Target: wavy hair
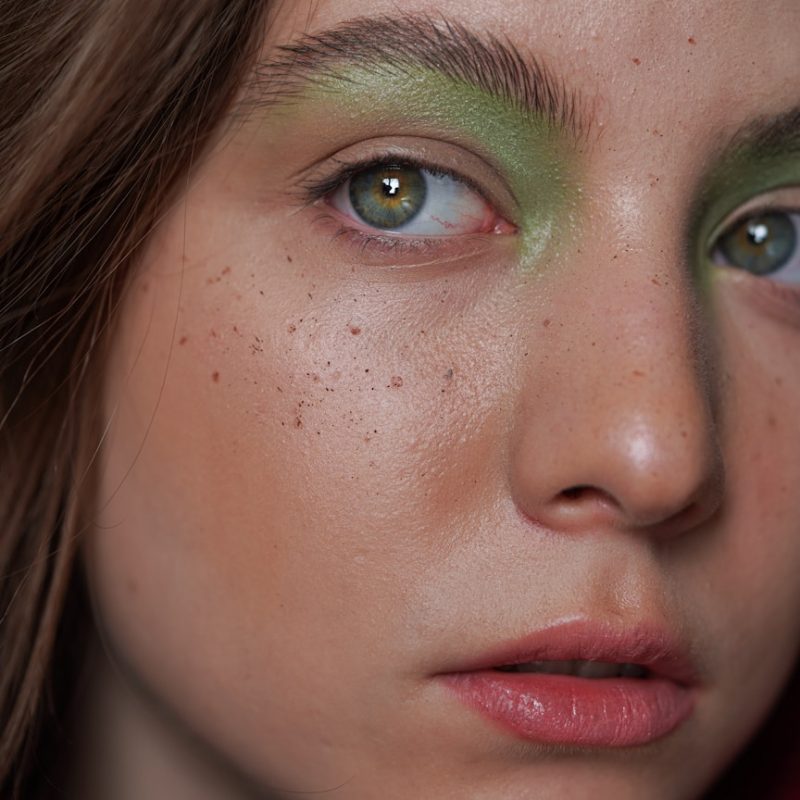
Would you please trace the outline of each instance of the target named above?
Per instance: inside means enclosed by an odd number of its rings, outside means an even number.
[[[0,7],[0,96],[4,108],[0,130],[0,429],[0,779],[1,797],[29,798],[38,794],[33,779],[49,766],[46,743],[68,701],[70,681],[81,658],[80,631],[87,617],[75,555],[80,537],[90,519],[94,498],[92,466],[102,435],[99,413],[103,350],[126,277],[143,241],[229,110],[263,35],[268,5],[264,0],[5,0]]]

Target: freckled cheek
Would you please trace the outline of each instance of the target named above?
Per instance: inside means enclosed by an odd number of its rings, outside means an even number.
[[[481,356],[452,346],[459,338],[447,323],[427,327],[404,319],[387,319],[380,309],[362,309],[344,293],[340,302],[314,302],[324,295],[315,288],[308,302],[281,303],[276,292],[260,288],[258,282],[235,267],[232,276],[216,270],[221,285],[210,284],[211,293],[220,292],[217,302],[194,298],[184,306],[193,310],[181,319],[176,370],[188,369],[187,394],[206,398],[204,450],[198,465],[214,457],[231,460],[231,472],[238,477],[227,503],[249,508],[236,514],[269,521],[274,535],[288,540],[302,530],[309,540],[330,538],[332,525],[337,526],[338,558],[352,558],[355,551],[385,546],[386,539],[411,545],[414,531],[430,543],[437,532],[453,526],[454,513],[469,503],[453,503],[464,493],[465,477],[474,484],[485,480],[485,471],[496,449],[496,436],[475,436],[475,417],[488,428],[492,415],[490,393],[476,404],[471,374]]]
[[[219,398],[228,411],[222,422],[239,443],[242,459],[251,464],[257,475],[267,473],[291,494],[302,493],[319,507],[340,509],[342,494],[360,494],[361,502],[349,512],[368,511],[420,478],[419,465],[431,456],[426,447],[431,439],[444,444],[452,434],[453,380],[446,367],[433,371],[423,345],[412,352],[403,352],[378,330],[345,316],[329,315],[322,321],[311,312],[307,317],[295,314],[266,330],[258,315],[239,325],[239,339],[212,342],[206,374],[220,373]],[[227,367],[213,367],[218,359]]]

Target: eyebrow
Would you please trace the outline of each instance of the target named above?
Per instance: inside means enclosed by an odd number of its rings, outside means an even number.
[[[571,91],[535,55],[522,53],[511,41],[491,35],[481,37],[463,25],[443,18],[415,15],[356,18],[324,32],[305,35],[297,41],[277,46],[268,57],[258,62],[245,85],[244,103],[267,107],[290,101],[300,95],[309,86],[345,76],[346,69],[354,67],[401,77],[421,68],[435,71],[455,81],[472,86],[500,100],[522,115],[543,118],[554,127],[565,129],[577,138],[588,133],[590,122],[579,92]]]
[[[734,134],[725,149],[727,153],[747,152],[766,158],[789,154],[800,154],[800,103],[793,108],[773,116],[759,118],[746,125]]]

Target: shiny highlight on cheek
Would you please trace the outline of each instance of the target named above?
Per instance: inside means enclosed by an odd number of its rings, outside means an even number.
[[[391,134],[392,123],[411,123],[465,140],[489,163],[495,167],[516,200],[518,218],[514,220],[520,231],[520,262],[525,270],[534,269],[554,238],[574,226],[578,193],[574,173],[576,156],[568,144],[567,136],[543,118],[472,86],[428,69],[402,70],[386,67],[344,69],[339,76],[326,78],[309,89],[304,98],[326,103],[344,110],[356,126],[371,131],[380,121],[382,134]]]

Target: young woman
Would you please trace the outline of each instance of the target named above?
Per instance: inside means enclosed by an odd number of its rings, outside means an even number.
[[[800,369],[800,8],[794,0],[707,2],[549,2],[329,0],[310,2],[71,0],[67,3],[4,3],[1,17],[4,197],[0,302],[3,610],[0,620],[3,796],[215,800],[315,794],[344,798],[603,798],[790,797],[794,717],[790,689],[800,641]]]

